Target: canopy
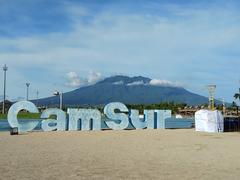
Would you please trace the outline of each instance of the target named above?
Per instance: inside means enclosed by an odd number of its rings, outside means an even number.
[[[195,127],[196,131],[211,132],[215,133],[216,132],[223,132],[224,130],[224,120],[223,116],[220,111],[215,110],[215,111],[204,110],[200,110],[195,113]]]

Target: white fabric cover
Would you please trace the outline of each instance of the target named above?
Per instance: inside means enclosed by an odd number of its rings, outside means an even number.
[[[215,111],[204,110],[200,110],[195,113],[195,127],[196,131],[209,132],[223,132],[224,130],[224,118],[220,111],[215,110]]]

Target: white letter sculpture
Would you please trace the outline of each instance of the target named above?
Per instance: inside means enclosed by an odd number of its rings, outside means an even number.
[[[143,129],[145,128],[150,129],[157,129],[161,128],[165,129],[166,127],[165,123],[166,119],[171,117],[171,110],[144,110],[144,117],[142,120],[139,116],[139,110],[131,110],[129,116],[129,111],[127,107],[122,103],[118,102],[108,103],[104,108],[104,113],[107,119],[103,119],[108,128],[115,130],[121,130],[129,128]],[[55,108],[50,108],[42,112],[41,117],[43,120],[41,122],[41,128],[45,131],[64,131],[68,130],[72,131],[83,130],[101,130],[103,122],[101,117],[101,112],[96,109],[68,109],[68,120],[65,111]],[[8,115],[8,120],[10,127],[14,128],[18,128],[18,132],[23,132],[32,131],[40,122],[40,121],[27,121],[21,124],[17,118],[18,113],[22,110],[26,110],[32,113],[39,113],[38,109],[32,102],[26,101],[21,101],[13,104],[9,110]],[[55,115],[57,119],[50,119],[51,115]]]
[[[131,110],[130,113],[130,119],[133,126],[134,127],[137,129],[142,129],[146,128],[150,129],[154,129],[155,124],[154,123],[154,111],[152,110],[144,110],[144,118],[142,121],[139,117],[139,111],[137,110]]]
[[[170,110],[155,110],[156,124],[156,128],[159,129],[165,129],[166,127],[165,122],[167,118],[171,118],[172,111]]]
[[[72,131],[81,129],[82,130],[101,130],[101,114],[99,110],[95,109],[68,109],[69,119],[69,130]],[[80,123],[80,127],[79,125]]]
[[[25,122],[24,124],[20,124],[18,121],[17,117],[18,113],[22,110],[26,110],[30,112],[31,113],[39,113],[38,109],[37,108],[32,102],[26,101],[21,101],[16,103],[11,106],[8,112],[8,120],[10,127],[14,128],[18,128],[18,132],[26,132],[31,131],[37,126],[39,122],[37,121]]]
[[[52,115],[56,115],[57,116],[56,120],[52,119],[43,120],[42,123],[42,129],[45,131],[55,131],[53,130],[61,131],[65,131],[66,129],[66,113],[62,110],[54,108],[50,108],[52,109],[47,109],[41,113],[41,118],[48,118]],[[52,124],[57,124],[53,126],[51,126],[49,125]]]
[[[117,130],[122,130],[127,128],[129,124],[129,122],[128,115],[124,113],[128,113],[128,109],[124,104],[117,102],[113,102],[115,103],[110,103],[105,106],[104,109],[104,113],[107,117],[108,118],[112,120],[105,121],[105,122],[110,129]],[[115,110],[119,110],[120,112],[121,113],[116,113]]]

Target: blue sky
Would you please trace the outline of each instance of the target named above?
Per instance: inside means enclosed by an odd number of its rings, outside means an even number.
[[[35,99],[37,89],[40,97],[46,97],[51,95],[55,89],[66,92],[81,86],[92,84],[106,77],[118,74],[134,76],[140,75],[181,85],[187,89],[199,94],[208,95],[204,85],[217,84],[217,97],[232,102],[234,93],[238,90],[240,77],[239,73],[240,61],[240,3],[236,0],[199,1],[195,0],[130,0],[33,0],[0,0],[0,66],[7,64],[9,68],[8,73],[7,94],[10,99],[14,100],[26,97],[26,82],[30,82],[30,98]],[[3,78],[1,74],[0,88],[3,89]]]

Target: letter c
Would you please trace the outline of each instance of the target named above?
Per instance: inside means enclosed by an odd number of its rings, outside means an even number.
[[[31,131],[37,126],[39,122],[38,121],[34,122],[25,122],[24,124],[20,124],[18,121],[17,117],[18,113],[22,110],[26,110],[30,112],[31,113],[39,113],[38,108],[32,102],[26,101],[21,101],[16,103],[11,106],[8,112],[8,120],[10,127],[15,128],[17,127],[19,132],[24,132]]]

